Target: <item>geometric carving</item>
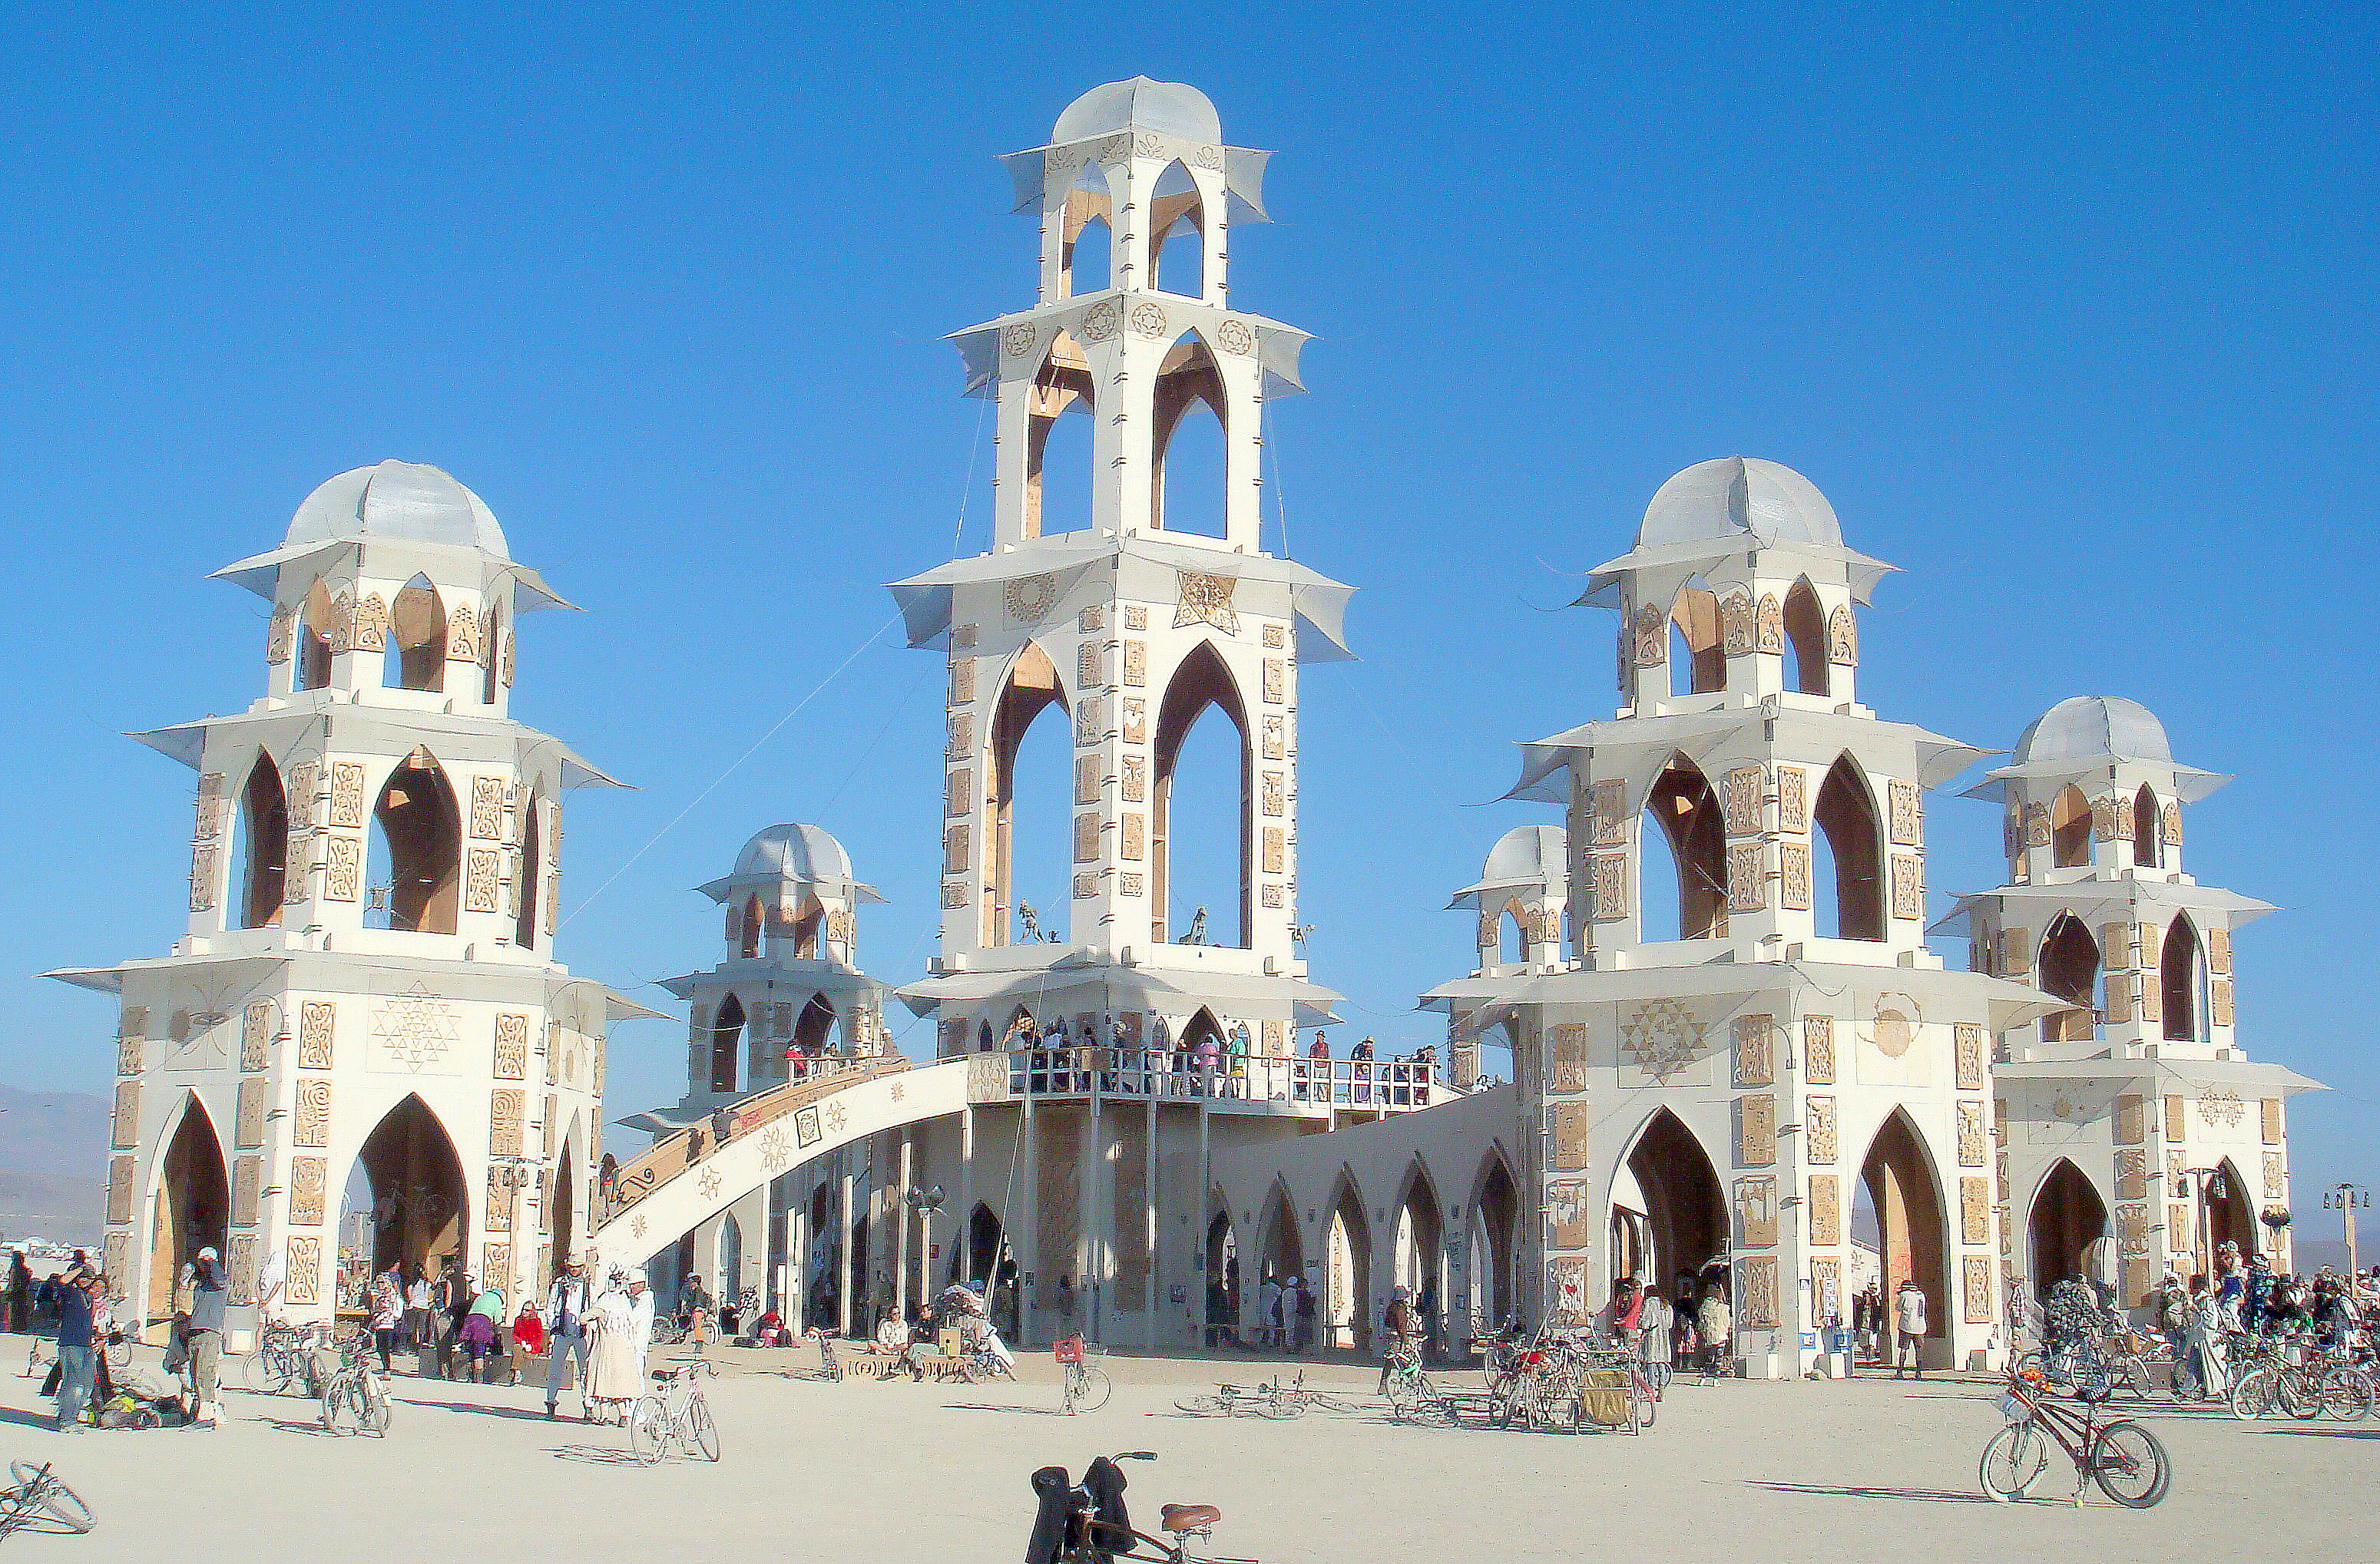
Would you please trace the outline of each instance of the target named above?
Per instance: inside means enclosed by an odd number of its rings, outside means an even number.
[[[2204,1092],[2200,1098],[2200,1114],[2209,1128],[2232,1128],[2237,1126],[2244,1115],[2244,1109],[2239,1097],[2228,1088],[2216,1087]]]
[[[111,1159],[108,1187],[106,1219],[111,1224],[128,1223],[132,1218],[134,1158],[130,1157],[119,1157]]]
[[[1739,1166],[1756,1167],[1773,1166],[1776,1160],[1776,1128],[1775,1097],[1767,1094],[1757,1094],[1737,1097],[1738,1127],[1736,1160]]]
[[[1954,1025],[1955,1085],[1958,1090],[1982,1090],[1984,1085],[1984,1056],[1983,1025],[1973,1023],[1959,1023]]]
[[[320,1302],[322,1265],[322,1239],[310,1237],[293,1237],[288,1240],[285,1295],[290,1305],[314,1304]]]
[[[1778,770],[1779,804],[1779,829],[1795,834],[1806,834],[1809,828],[1807,800],[1807,773],[1803,768],[1780,765]]]
[[[1773,1255],[1747,1255],[1734,1265],[1740,1304],[1736,1325],[1751,1328],[1774,1328],[1778,1326],[1777,1258]]]
[[[1924,910],[1924,891],[1922,859],[1912,855],[1892,855],[1890,861],[1891,895],[1895,917],[1914,919],[1922,916]]]
[[[298,1057],[298,1067],[306,1069],[325,1070],[333,1068],[335,1012],[334,1004],[330,1001],[310,1000],[302,1002]]]
[[[1776,1210],[1776,1181],[1773,1176],[1758,1175],[1735,1180],[1735,1202],[1742,1244],[1753,1247],[1772,1247],[1779,1241]]]
[[[1830,614],[1828,625],[1828,661],[1837,665],[1855,665],[1858,661],[1857,637],[1854,618],[1848,604],[1840,604]]]
[[[1658,608],[1650,604],[1640,607],[1634,617],[1634,661],[1639,668],[1659,666],[1666,661],[1667,644],[1667,622]]]
[[[1970,1256],[1963,1260],[1964,1319],[1970,1324],[1990,1324],[1996,1317],[1996,1301],[1994,1295],[1992,1263],[1988,1258]]]
[[[498,851],[487,848],[473,848],[468,851],[466,881],[465,911],[491,913],[497,910],[501,891]]]
[[[235,1160],[232,1179],[230,1224],[234,1226],[252,1226],[255,1222],[261,1161],[255,1158],[241,1158]]]
[[[1796,843],[1781,843],[1779,846],[1780,870],[1780,905],[1789,910],[1810,910],[1813,904],[1810,848]]]
[[[1773,1018],[1767,1015],[1748,1015],[1736,1018],[1732,1024],[1734,1064],[1734,1085],[1740,1088],[1767,1086],[1773,1081]]]
[[[1732,768],[1727,772],[1725,782],[1725,807],[1727,829],[1730,833],[1739,835],[1755,833],[1762,830],[1761,812],[1766,771],[1759,766]]]
[[[1559,1092],[1577,1092],[1588,1089],[1588,1049],[1589,1028],[1585,1023],[1560,1024],[1552,1028],[1554,1045],[1551,1064],[1550,1089]]]
[[[237,1087],[235,1123],[235,1144],[241,1148],[259,1148],[264,1145],[269,1083],[261,1077],[241,1080]]]
[[[326,1078],[304,1077],[297,1082],[295,1112],[292,1121],[292,1145],[315,1149],[327,1146],[331,1103],[331,1083]]]
[[[1806,1158],[1812,1165],[1831,1166],[1839,1159],[1835,1098],[1831,1097],[1811,1097],[1805,1099],[1804,1138]]]
[[[1263,665],[1263,698],[1266,704],[1284,704],[1286,697],[1286,661],[1281,659],[1267,659]]]
[[[1894,780],[1888,782],[1890,839],[1895,844],[1918,845],[1921,840],[1920,790],[1914,782]]]
[[[1148,626],[1148,609],[1146,605],[1132,604],[1124,607],[1123,612],[1123,627],[1131,630],[1145,630]]]
[[[1813,1174],[1809,1180],[1809,1243],[1815,1247],[1831,1247],[1840,1243],[1840,1178],[1832,1174]]]
[[[389,1058],[407,1066],[415,1073],[442,1061],[448,1049],[458,1040],[455,1012],[430,993],[425,983],[417,981],[412,988],[374,1011],[372,1034]]]
[[[1628,857],[1621,854],[1597,854],[1593,856],[1595,902],[1594,917],[1600,922],[1622,919],[1629,915],[1629,890]]]
[[[1961,1167],[1980,1168],[1985,1166],[1985,1130],[1983,1105],[1978,1101],[1961,1100],[1956,1104],[1958,1160]]]
[[[504,784],[500,776],[474,776],[471,780],[471,798],[469,833],[474,838],[484,840],[500,840],[504,834]]]
[[[1620,779],[1598,779],[1593,782],[1594,843],[1598,845],[1621,845],[1626,841],[1625,783]]]
[[[1549,1117],[1552,1144],[1552,1169],[1562,1171],[1581,1171],[1590,1167],[1591,1134],[1591,1104],[1577,1100],[1564,1100],[1552,1105]]]
[[[490,1138],[490,1156],[520,1156],[524,1143],[527,1094],[519,1089],[500,1088],[492,1092],[492,1114]]]
[[[1724,655],[1730,657],[1751,653],[1754,642],[1753,611],[1749,597],[1739,588],[1730,594],[1720,605]]]
[[[1220,630],[1227,635],[1236,635],[1240,625],[1232,603],[1238,580],[1228,576],[1178,570],[1179,600],[1172,622],[1174,629],[1203,623]]]
[[[125,1079],[118,1082],[115,1088],[113,1116],[113,1146],[117,1149],[135,1149],[140,1144],[140,1082],[137,1079]]]
[[[1833,1085],[1836,1078],[1836,1063],[1833,1017],[1814,1015],[1803,1017],[1803,1061],[1806,1079],[1811,1085]]]
[[[2143,1097],[2128,1095],[2119,1097],[2115,1121],[2115,1139],[2118,1146],[2136,1146],[2143,1144],[2145,1137],[2145,1100]]]
[[[364,823],[364,806],[363,796],[365,768],[360,762],[335,761],[331,766],[332,782],[328,824],[334,828],[360,829]]]
[[[1784,642],[1781,610],[1777,599],[1772,594],[1763,594],[1756,611],[1755,647],[1757,651],[1764,654],[1779,654],[1783,651]]]
[[[1961,1242],[1969,1245],[1984,1245],[1990,1242],[1990,1200],[1988,1181],[1979,1177],[1966,1177],[1960,1180]]]
[[[324,894],[327,899],[342,902],[353,902],[358,899],[362,865],[362,843],[359,838],[334,835],[326,838],[327,854]]]
[[[1044,618],[1055,605],[1058,594],[1054,576],[1043,574],[1014,578],[1006,584],[1004,597],[1009,615],[1020,623],[1034,624]]]
[[[1730,844],[1728,851],[1728,872],[1730,909],[1734,912],[1754,912],[1765,909],[1767,894],[1765,847],[1762,843],[1755,841]]]
[[[493,1073],[499,1079],[524,1080],[527,1076],[529,1044],[529,1016],[517,1012],[500,1012],[495,1019]]]
[[[270,1000],[257,1000],[244,1007],[240,1068],[245,1072],[261,1071],[267,1067],[273,1014],[273,1006]]]
[[[1701,1053],[1706,1026],[1675,999],[1659,999],[1639,1005],[1621,1026],[1621,1050],[1630,1060],[1662,1085]]]
[[[325,1217],[327,1161],[324,1158],[301,1156],[291,1158],[290,1221],[296,1225],[321,1226]]]
[[[2283,1099],[2277,1097],[2266,1097],[2260,1100],[2262,1140],[2265,1146],[2280,1146],[2284,1139]]]

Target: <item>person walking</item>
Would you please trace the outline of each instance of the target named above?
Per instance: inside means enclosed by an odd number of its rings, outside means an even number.
[[[1884,1355],[1883,1343],[1885,1328],[1884,1304],[1877,1282],[1872,1279],[1860,1296],[1864,1310],[1864,1326],[1858,1346],[1872,1363],[1880,1363]]]
[[[1305,1276],[1301,1273],[1293,1278],[1291,1285],[1293,1291],[1294,1328],[1293,1351],[1301,1356],[1309,1351],[1314,1341],[1317,1315],[1317,1303],[1314,1291]]]
[[[1639,1351],[1647,1378],[1658,1400],[1671,1373],[1673,1311],[1655,1288],[1647,1288],[1643,1296],[1639,1317],[1640,1329]]]
[[[32,1279],[24,1253],[21,1249],[11,1251],[5,1292],[5,1325],[0,1328],[13,1333],[30,1333],[31,1329],[31,1305]]]
[[[581,1256],[567,1255],[563,1269],[549,1288],[546,1326],[549,1357],[545,1414],[549,1420],[556,1417],[564,1364],[575,1358],[582,1421],[591,1420],[591,1401],[589,1388],[589,1343],[586,1331],[592,1303]]]
[[[384,1376],[393,1375],[392,1355],[404,1313],[402,1271],[394,1264],[388,1270],[374,1277],[369,1295],[370,1325]]]
[[[1897,1291],[1893,1306],[1893,1324],[1895,1334],[1894,1367],[1896,1379],[1902,1377],[1904,1367],[1912,1369],[1917,1379],[1923,1379],[1922,1349],[1927,1328],[1927,1301],[1925,1293],[1912,1278],[1903,1280]]]
[[[727,1104],[720,1104],[710,1114],[710,1128],[713,1151],[725,1146],[734,1134],[735,1120],[735,1110]]]
[[[417,1263],[406,1286],[404,1329],[406,1342],[419,1352],[431,1350],[434,1344],[431,1328],[431,1286],[424,1267]]]
[[[2228,1394],[2230,1387],[2224,1354],[2229,1319],[2219,1295],[2210,1290],[2206,1276],[2197,1273],[2191,1280],[2186,1340],[2197,1391],[2202,1398],[2211,1399]]]
[[[91,1278],[79,1266],[70,1269],[50,1291],[58,1319],[57,1355],[58,1371],[56,1427],[62,1432],[80,1432],[82,1412],[91,1400],[94,1388],[95,1333]]]
[[[626,1274],[626,1291],[630,1312],[630,1338],[636,1358],[636,1378],[640,1390],[646,1380],[654,1316],[654,1300],[649,1291],[645,1273],[639,1268]]]
[[[208,1245],[184,1271],[184,1282],[191,1291],[188,1347],[191,1376],[197,1402],[196,1421],[201,1426],[213,1426],[223,1413],[218,1378],[228,1296],[228,1281],[215,1249]]]
[[[1278,1350],[1280,1342],[1278,1331],[1281,1315],[1281,1285],[1276,1275],[1269,1270],[1263,1276],[1258,1293],[1258,1318],[1256,1331],[1257,1346]]]
[[[1706,1385],[1715,1384],[1731,1340],[1732,1316],[1725,1287],[1715,1281],[1705,1287],[1697,1310],[1696,1323],[1702,1360],[1702,1380]]]

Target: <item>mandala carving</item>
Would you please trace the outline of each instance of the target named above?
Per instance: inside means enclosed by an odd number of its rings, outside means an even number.
[[[647,1222],[645,1214],[640,1211],[633,1214],[630,1223],[630,1230],[632,1236],[640,1239],[646,1235]]]
[[[1229,635],[1236,635],[1240,625],[1232,601],[1238,583],[1235,577],[1178,570],[1179,600],[1172,622],[1175,628],[1199,624],[1208,624]]]
[[[1160,340],[1167,334],[1169,327],[1168,316],[1162,307],[1150,300],[1145,300],[1132,309],[1128,317],[1133,329],[1143,337]]]
[[[1020,322],[1012,324],[1003,329],[1001,335],[1003,351],[1010,357],[1021,358],[1031,354],[1038,344],[1038,334],[1034,325]]]
[[[1044,619],[1055,605],[1059,593],[1054,575],[1041,574],[1015,578],[1008,583],[1005,589],[1006,605],[1010,616],[1020,623],[1036,624]]]
[[[332,1001],[310,1000],[301,1003],[298,1061],[300,1068],[326,1070],[333,1068],[336,1006]]]
[[[1079,332],[1083,340],[1089,343],[1105,342],[1117,336],[1120,326],[1120,315],[1115,300],[1098,301],[1085,312],[1080,321]]]
[[[416,1073],[443,1061],[447,1050],[458,1041],[457,1018],[452,1008],[430,993],[425,983],[419,983],[373,1012],[372,1033],[387,1057]]]
[[[823,1117],[826,1129],[829,1134],[840,1135],[848,1122],[848,1111],[845,1105],[839,1101],[832,1101],[825,1106]]]
[[[296,1225],[319,1226],[324,1221],[327,1181],[327,1159],[320,1157],[295,1157],[291,1162],[290,1221]]]
[[[1661,998],[1643,1003],[1621,1024],[1621,1052],[1658,1082],[1665,1083],[1701,1054],[1707,1027],[1680,1000]],[[1598,902],[1602,891],[1598,873]]]
[[[1255,333],[1245,321],[1237,319],[1227,319],[1217,331],[1217,344],[1227,353],[1244,357],[1252,353],[1256,346]]]

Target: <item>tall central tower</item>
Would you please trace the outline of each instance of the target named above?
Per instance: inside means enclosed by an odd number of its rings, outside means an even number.
[[[1141,78],[1095,88],[1061,115],[1048,145],[1007,156],[1018,206],[1040,215],[1038,303],[957,334],[969,394],[997,403],[996,499],[993,549],[893,586],[914,646],[945,646],[950,659],[941,955],[934,976],[905,992],[913,1007],[939,1012],[944,1055],[989,1044],[1019,1018],[1099,1020],[1124,1045],[1245,1022],[1260,1051],[1282,1051],[1297,1020],[1324,1017],[1330,996],[1307,985],[1294,951],[1296,699],[1299,661],[1346,658],[1340,627],[1349,589],[1258,547],[1262,408],[1268,396],[1295,393],[1304,333],[1229,306],[1227,238],[1234,222],[1259,221],[1265,153],[1225,146],[1214,106],[1194,88]],[[1236,730],[1240,761],[1237,905],[1209,906],[1203,932],[1168,914],[1178,764],[1190,726],[1212,708]],[[1066,907],[1038,906],[1028,921],[1018,892],[1016,816],[1039,807],[1070,814]],[[1020,797],[1016,760],[1026,730],[1046,712],[1072,732],[1070,798]],[[1189,471],[1196,419],[1206,452],[1221,454]]]

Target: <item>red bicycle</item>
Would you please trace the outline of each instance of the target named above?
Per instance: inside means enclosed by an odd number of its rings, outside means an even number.
[[[2079,1506],[2085,1485],[2094,1480],[2109,1498],[2128,1508],[2147,1509],[2162,1501],[2170,1487],[2170,1461],[2162,1445],[2148,1429],[2131,1420],[2097,1423],[2098,1409],[2111,1392],[2105,1384],[2076,1389],[2081,1412],[2046,1401],[2047,1378],[2039,1370],[2011,1369],[1998,1406],[2007,1425],[1986,1443],[1979,1463],[1979,1483],[1987,1497],[2000,1503],[2021,1499],[2047,1465],[2052,1442],[2064,1450],[2077,1472],[2073,1500]]]

